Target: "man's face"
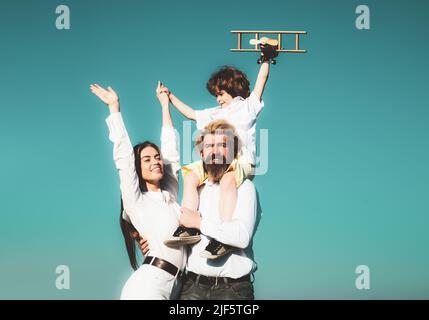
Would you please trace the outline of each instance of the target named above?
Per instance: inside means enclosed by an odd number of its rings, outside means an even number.
[[[215,134],[208,134],[204,136],[203,144],[202,149],[202,158],[206,164],[230,164],[234,157],[234,145],[233,147],[234,140],[224,133]]]
[[[203,161],[203,165],[208,174],[210,179],[216,182],[219,181],[228,168],[230,164],[234,158],[234,139],[223,133],[217,134],[208,134],[204,136],[203,144],[201,154]]]

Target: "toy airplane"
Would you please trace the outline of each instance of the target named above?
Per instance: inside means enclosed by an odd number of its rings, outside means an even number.
[[[287,53],[306,53],[308,50],[303,50],[299,48],[299,35],[305,35],[308,33],[305,31],[267,31],[259,30],[255,31],[243,30],[235,30],[230,32],[236,34],[237,34],[238,40],[237,48],[231,49],[231,51],[236,52],[261,52],[261,56],[257,60],[258,64],[268,60],[270,63],[275,64],[276,62],[275,58],[276,58],[280,52]],[[295,34],[295,49],[282,49],[282,36],[286,34],[286,35]],[[248,44],[255,45],[254,49],[246,48],[242,48],[242,34],[254,34],[255,38],[250,40]],[[266,37],[259,38],[259,34],[273,34],[277,35],[277,39],[274,39]]]
[[[277,49],[278,45],[278,40],[273,39],[265,37],[260,38],[262,39],[252,39],[248,42],[252,45],[258,46],[259,45],[261,51],[261,55],[257,62],[259,64],[263,63],[263,62],[267,61],[272,64],[276,64],[276,60],[275,59],[278,55]]]

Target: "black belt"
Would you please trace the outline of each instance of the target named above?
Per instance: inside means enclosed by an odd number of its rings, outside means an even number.
[[[193,272],[188,271],[186,275],[186,277],[191,279],[195,282],[197,282],[206,285],[216,285],[220,283],[232,283],[246,281],[250,281],[251,280],[250,275],[246,275],[236,279],[227,277],[210,277],[202,275],[197,274]]]
[[[144,259],[143,264],[147,264],[152,265],[161,269],[169,273],[174,276],[176,276],[177,275],[180,279],[181,273],[181,272],[176,266],[169,262],[160,258],[149,256],[148,256]]]

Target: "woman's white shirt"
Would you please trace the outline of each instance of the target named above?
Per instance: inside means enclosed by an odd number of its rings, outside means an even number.
[[[186,263],[186,249],[182,246],[176,249],[170,248],[164,245],[164,241],[171,237],[179,224],[180,208],[177,202],[178,196],[178,171],[180,167],[180,156],[177,146],[177,137],[173,127],[163,126],[161,134],[161,153],[164,163],[164,175],[161,192],[141,192],[135,166],[134,151],[120,112],[110,114],[106,120],[109,130],[109,139],[114,143],[113,156],[120,180],[120,188],[124,207],[123,218],[131,222],[138,232],[148,240],[150,250],[146,255],[155,256],[166,260],[183,270]]]

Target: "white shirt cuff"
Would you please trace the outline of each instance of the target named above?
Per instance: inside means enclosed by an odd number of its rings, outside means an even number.
[[[205,218],[202,218],[200,225],[200,230],[203,234],[208,236],[213,237],[216,235],[218,228],[219,230],[219,225]]]
[[[161,141],[168,141],[171,139],[176,139],[175,130],[173,127],[169,126],[162,126],[161,133]]]
[[[210,119],[207,113],[207,109],[203,110],[195,110],[196,124],[197,130],[203,130],[205,127],[210,121]]]
[[[126,132],[124,124],[121,113],[119,112],[114,112],[109,115],[105,120],[107,125],[109,129],[109,140],[113,142],[117,141],[126,134]]]

